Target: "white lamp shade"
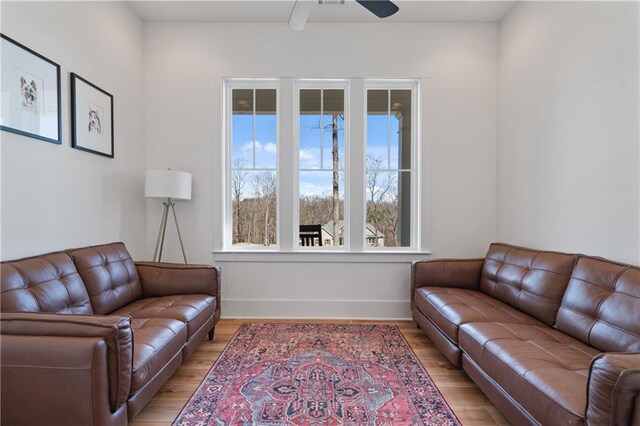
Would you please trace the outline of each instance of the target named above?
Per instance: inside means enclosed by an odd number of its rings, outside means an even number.
[[[192,174],[187,172],[174,170],[147,170],[145,176],[145,197],[150,198],[170,198],[176,200],[191,200]]]

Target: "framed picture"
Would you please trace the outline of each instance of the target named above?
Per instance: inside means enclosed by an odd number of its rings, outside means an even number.
[[[3,34],[0,34],[1,70],[1,92],[0,129],[10,132],[58,144],[62,143],[60,75],[60,66],[52,61],[28,48]]]
[[[114,158],[113,106],[113,96],[95,85],[71,72],[71,117],[72,147],[78,149],[104,156]]]

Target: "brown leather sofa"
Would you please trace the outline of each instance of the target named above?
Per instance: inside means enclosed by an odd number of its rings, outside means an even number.
[[[1,264],[1,398],[1,424],[13,425],[124,425],[139,413],[159,389],[206,338],[213,339],[214,328],[220,317],[220,269],[211,266],[142,262],[134,262],[122,242],[63,251],[7,262]]]
[[[461,366],[513,425],[640,425],[640,268],[582,255],[533,250],[494,242],[484,259],[416,261],[412,266],[412,303],[413,317],[419,326],[454,365]]]

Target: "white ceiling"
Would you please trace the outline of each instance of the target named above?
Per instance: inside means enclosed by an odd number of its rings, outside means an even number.
[[[308,22],[315,23],[349,23],[353,22],[368,23],[374,22],[397,23],[448,22],[496,22],[501,20],[516,1],[483,1],[479,0],[463,1],[407,0],[394,0],[400,9],[396,14],[383,20],[376,17],[353,0],[347,0],[343,5],[335,4],[319,5],[317,1],[311,0],[313,3]],[[287,23],[295,0],[213,0],[205,1],[177,0],[167,1],[144,0],[140,1],[128,1],[144,21],[198,22],[251,23]]]

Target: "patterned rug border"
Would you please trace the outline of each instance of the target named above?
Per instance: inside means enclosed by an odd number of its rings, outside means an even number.
[[[407,345],[418,362],[423,371],[431,381],[431,382],[436,389],[451,412],[451,413],[457,422],[462,425],[462,423],[451,406],[449,402],[443,394],[440,388],[431,376],[426,368],[408,341],[406,337],[399,328],[395,324],[391,324],[398,332],[400,334]]]
[[[241,332],[246,328],[255,325],[280,324],[287,325],[336,325],[336,323],[328,321],[312,321],[296,322],[266,321],[243,321],[224,347],[213,364],[201,380],[192,394],[184,404],[172,422],[172,426],[174,426],[183,413],[186,408],[196,396],[196,395],[211,373],[221,361],[224,354]],[[403,340],[415,358],[417,363],[436,389],[457,423],[463,425],[439,387],[431,376],[426,368],[405,336],[397,325],[383,321],[370,321],[372,322],[338,323],[342,325],[363,325],[388,326],[393,327]]]
[[[210,374],[215,368],[222,358],[222,356],[240,332],[245,325],[258,324],[265,324],[269,322],[244,322],[240,324],[240,325],[218,356],[216,360],[211,367],[204,376],[192,394],[185,403],[182,407],[179,412],[173,420],[171,425],[173,426],[181,415],[187,406],[192,400],[196,395],[196,394]]]

